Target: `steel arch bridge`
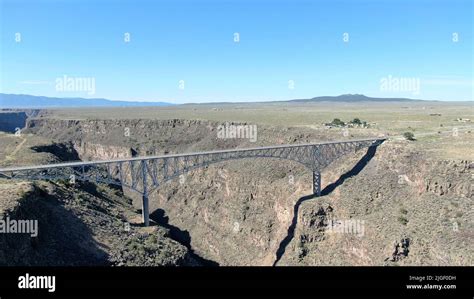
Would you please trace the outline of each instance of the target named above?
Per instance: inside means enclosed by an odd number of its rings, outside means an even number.
[[[131,158],[108,160],[72,162],[33,166],[4,168],[0,170],[0,177],[8,179],[33,180],[53,180],[64,179],[69,180],[73,183],[77,181],[86,181],[116,185],[128,188],[142,194],[142,216],[145,226],[149,226],[149,195],[164,183],[180,175],[195,169],[207,166],[214,163],[237,159],[266,157],[290,160],[295,161],[303,165],[313,173],[313,194],[320,196],[321,192],[321,170],[340,157],[350,152],[356,151],[362,148],[380,145],[385,139],[363,139],[305,144],[283,145],[254,148],[201,152],[156,156],[135,157]]]

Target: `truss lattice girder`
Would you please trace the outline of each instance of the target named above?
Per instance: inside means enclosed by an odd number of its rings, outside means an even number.
[[[45,167],[26,169],[0,169],[0,175],[10,179],[25,179],[32,180],[57,179],[99,182],[127,187],[140,193],[148,193],[157,188],[164,183],[183,174],[198,168],[206,167],[212,164],[224,161],[239,159],[264,157],[291,160],[302,164],[313,172],[319,172],[341,156],[364,147],[376,146],[383,142],[383,139],[371,139],[369,140],[362,140],[316,144],[280,146],[272,147],[227,151],[151,157],[134,158],[129,160],[109,161],[101,161],[86,163],[77,166],[73,165],[61,167]]]

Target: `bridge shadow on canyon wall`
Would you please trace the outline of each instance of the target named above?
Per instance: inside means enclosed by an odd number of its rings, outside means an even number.
[[[220,266],[217,262],[210,260],[204,258],[195,253],[191,246],[191,237],[188,231],[182,230],[178,227],[169,224],[169,218],[163,209],[158,209],[151,213],[149,218],[161,226],[169,230],[169,237],[174,240],[178,242],[184,246],[189,250],[190,256],[202,266]]]
[[[336,188],[344,183],[344,181],[351,177],[358,175],[365,167],[368,163],[375,155],[378,146],[373,146],[368,148],[366,153],[357,163],[354,167],[342,175],[334,182],[326,186],[321,192],[321,196],[325,196],[331,194]],[[295,230],[297,225],[297,221],[300,205],[307,200],[319,198],[314,194],[305,196],[301,197],[296,203],[294,207],[294,212],[292,222],[288,229],[287,236],[282,240],[276,253],[276,259],[273,265],[274,267],[278,263],[285,252],[286,248],[294,237]]]

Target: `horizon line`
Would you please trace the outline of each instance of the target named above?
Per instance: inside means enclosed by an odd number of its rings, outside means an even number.
[[[152,104],[159,104],[157,103],[166,104],[171,106],[186,105],[218,104],[241,104],[264,103],[283,103],[288,102],[309,101],[315,99],[326,97],[331,97],[336,98],[346,96],[358,96],[365,97],[369,99],[395,99],[395,103],[397,99],[421,102],[472,102],[474,101],[474,99],[462,100],[431,100],[415,98],[401,97],[373,97],[358,93],[353,93],[355,94],[348,93],[336,95],[321,95],[308,98],[295,98],[279,100],[274,100],[270,99],[266,100],[246,101],[215,101],[193,102],[176,103],[172,100],[118,100],[100,97],[77,97],[73,96],[69,97],[59,97],[27,94],[0,93],[0,95],[26,96],[37,97],[41,97],[53,99],[76,99],[89,101],[98,100],[104,100],[110,102],[120,103],[121,102],[125,103]],[[74,106],[58,106],[61,107],[76,107]],[[52,108],[57,106],[48,106]],[[98,106],[90,106],[94,108]],[[145,104],[141,107],[147,106]],[[7,106],[2,108],[8,108]]]

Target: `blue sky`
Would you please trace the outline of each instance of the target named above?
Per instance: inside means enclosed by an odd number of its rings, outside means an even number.
[[[473,0],[422,1],[416,0],[385,1],[365,0],[358,1],[248,0],[180,0],[170,1],[117,0],[47,1],[1,0],[0,92],[62,97],[86,97],[128,100],[166,101],[179,103],[192,102],[278,100],[353,93],[385,97],[407,97],[431,100],[473,100],[473,44]],[[57,84],[65,76],[70,79],[86,78],[94,81],[94,90],[77,87],[66,91],[58,89]],[[419,86],[382,88],[381,81],[388,80],[418,80]],[[130,33],[130,42],[124,41],[125,33]],[[234,42],[235,33],[239,34],[240,41]]]

